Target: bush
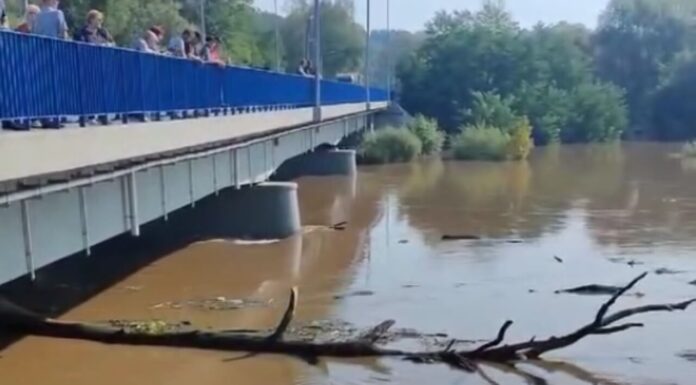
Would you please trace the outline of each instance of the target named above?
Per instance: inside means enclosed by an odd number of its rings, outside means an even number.
[[[428,155],[436,153],[441,151],[445,138],[444,133],[439,128],[436,120],[427,118],[424,116],[419,114],[408,125],[408,130],[418,137],[422,144],[422,153]]]
[[[408,130],[404,129],[386,128],[366,135],[359,149],[359,154],[362,162],[368,163],[379,164],[393,162],[404,162],[412,160],[422,153],[422,145],[418,137]]]
[[[509,136],[498,128],[485,126],[471,126],[465,128],[462,133],[455,137],[452,144],[453,154],[456,159],[465,160],[505,160],[509,140]]]
[[[532,132],[532,128],[528,120],[525,118],[519,120],[510,130],[509,134],[497,128],[488,126],[474,126],[465,128],[464,131],[453,140],[453,154],[456,159],[465,160],[523,160],[527,158],[533,147],[533,141],[531,137]]]
[[[508,142],[506,148],[506,158],[513,160],[522,160],[526,159],[534,146],[534,143],[532,137],[532,127],[527,118],[522,118],[515,124],[511,130]]]

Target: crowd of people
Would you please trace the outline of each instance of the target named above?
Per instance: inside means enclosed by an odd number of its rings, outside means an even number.
[[[97,10],[91,10],[87,13],[84,25],[70,37],[69,30],[64,13],[59,8],[59,0],[41,0],[40,6],[33,4],[26,5],[24,20],[12,29],[17,32],[45,36],[60,39],[72,39],[76,41],[105,46],[115,46],[114,38],[104,26],[104,14]],[[152,26],[135,38],[131,48],[139,51],[210,62],[224,64],[220,51],[221,41],[217,36],[206,36],[204,39],[201,33],[192,29],[184,29],[180,35],[172,36],[165,48],[162,44],[165,37],[165,30],[159,26]],[[0,0],[0,29],[11,29],[8,25],[5,7],[5,0]]]

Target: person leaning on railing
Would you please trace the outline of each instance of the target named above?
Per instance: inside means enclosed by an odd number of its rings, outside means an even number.
[[[87,15],[85,25],[75,33],[74,40],[93,44],[110,46],[114,45],[114,40],[108,31],[103,26],[104,16],[99,10],[90,10]]]
[[[59,0],[42,0],[41,10],[37,16],[33,28],[33,33],[36,34],[61,39],[66,39],[68,36],[68,28],[63,11],[58,9]]]
[[[159,54],[161,51],[159,44],[163,35],[163,32],[161,28],[154,26],[145,31],[143,35],[135,41],[132,48],[138,51],[150,53],[155,53]]]
[[[40,8],[36,5],[32,4],[27,5],[25,14],[24,21],[15,28],[15,32],[26,33],[32,33],[33,31],[37,16],[40,12]]]

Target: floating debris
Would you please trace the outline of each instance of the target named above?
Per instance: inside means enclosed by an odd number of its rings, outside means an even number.
[[[482,237],[474,235],[443,235],[441,239],[444,241],[448,241],[467,240],[480,240],[483,238]]]
[[[402,240],[401,240],[397,243],[402,244],[408,244],[409,242],[408,240],[404,239]]]
[[[657,269],[653,272],[657,275],[673,275],[685,273],[685,271],[671,270],[673,269],[665,268],[661,268]]]
[[[375,294],[373,291],[369,290],[357,290],[359,291],[354,291],[346,294],[333,296],[335,300],[338,300],[343,299],[351,297],[358,297],[371,296]]]
[[[124,290],[129,291],[134,291],[134,292],[143,290],[144,287],[142,286],[126,286],[124,289]]]
[[[521,244],[525,242],[523,240],[515,239],[513,240],[507,240],[506,243],[513,244]]]
[[[236,239],[231,241],[236,245],[245,246],[252,246],[265,245],[274,244],[280,242],[280,239],[258,240]]]
[[[346,230],[348,223],[347,221],[342,221],[344,222],[340,222],[329,227],[333,230],[340,231]]]
[[[564,260],[557,256],[554,256],[554,259],[559,263],[564,263]]]
[[[696,286],[696,280],[689,282],[690,285],[692,285]]]
[[[688,350],[678,354],[679,357],[691,362],[696,362],[696,350]]]
[[[112,327],[120,328],[127,334],[141,334],[158,335],[168,333],[185,331],[190,329],[191,323],[187,321],[173,323],[161,320],[132,321],[112,320],[104,322],[104,323]]]
[[[409,289],[414,288],[418,288],[419,286],[420,285],[410,284],[406,284],[401,286],[403,287],[401,288]]]
[[[567,294],[590,295],[613,295],[619,292],[623,287],[605,285],[591,284],[577,287],[569,289],[559,290],[555,291],[556,294]]]
[[[220,296],[220,297],[198,300],[191,300],[178,302],[176,301],[170,301],[157,304],[151,307],[151,309],[160,309],[164,308],[173,309],[180,309],[186,307],[194,308],[211,311],[227,311],[236,310],[253,307],[265,307],[270,306],[271,302],[270,300],[244,299],[233,299]]]

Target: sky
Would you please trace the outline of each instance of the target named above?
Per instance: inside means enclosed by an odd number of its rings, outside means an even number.
[[[561,21],[566,21],[585,24],[589,27],[596,26],[598,16],[606,6],[609,0],[506,0],[506,6],[512,12],[516,20],[524,26],[531,26],[539,22],[551,23]],[[391,12],[392,28],[414,31],[422,29],[425,23],[439,10],[477,10],[480,6],[482,0],[391,0]],[[371,0],[372,20],[371,24],[374,29],[380,29],[386,27],[386,0]],[[356,0],[356,17],[364,25],[366,10],[366,0]],[[273,11],[274,7],[274,0],[255,0],[256,6],[264,10]],[[285,0],[277,0],[281,13],[283,13]]]

